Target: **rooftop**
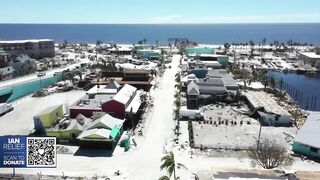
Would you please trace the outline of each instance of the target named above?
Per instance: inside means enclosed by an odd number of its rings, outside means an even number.
[[[45,41],[55,41],[52,39],[31,39],[27,40],[12,40],[4,41],[0,41],[0,45],[2,43],[22,43],[33,42],[33,43]]]
[[[144,73],[149,74],[150,72],[150,70],[142,69],[126,69],[125,68],[124,73]]]
[[[131,101],[127,108],[126,109],[126,113],[130,113],[132,107],[132,113],[135,114],[136,114],[139,109],[139,108],[141,104],[140,95],[144,93],[144,92],[139,90],[139,92],[138,90],[135,96]]]
[[[190,82],[187,87],[188,96],[189,95],[199,95],[200,94],[199,87],[194,81],[190,81]]]
[[[286,110],[281,106],[271,97],[266,93],[265,92],[255,91],[245,91],[247,92],[243,92],[243,93],[247,98],[251,104],[254,108],[263,107],[267,112],[276,114],[281,115],[285,115],[290,116],[290,115],[287,110]]]
[[[314,52],[300,52],[300,54],[304,55],[310,58],[320,59],[320,55],[319,55]]]
[[[122,88],[113,98],[113,100],[117,101],[123,104],[127,104],[129,101],[131,97],[137,89],[138,88],[136,88],[130,85],[126,84]]]
[[[310,146],[317,148],[320,148],[320,138],[319,140],[320,134],[320,130],[319,132],[320,124],[320,112],[310,112],[310,114],[302,127],[299,131],[297,135],[294,140],[302,144]]]
[[[110,136],[111,132],[111,130],[105,129],[89,129],[91,130],[86,130],[81,133],[77,138],[78,139],[95,139],[100,140],[98,139],[108,140]]]
[[[84,129],[89,129],[102,128],[111,130],[115,127],[122,127],[124,120],[123,120],[116,118],[115,118],[108,114],[106,114],[88,124],[86,128]]]
[[[79,109],[98,109],[98,111],[101,107],[101,104],[110,100],[114,97],[115,94],[95,94],[94,98],[89,98],[89,95],[86,95],[75,105],[72,107],[77,107]],[[72,108],[71,106],[70,108]]]

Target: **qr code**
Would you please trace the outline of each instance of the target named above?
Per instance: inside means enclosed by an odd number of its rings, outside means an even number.
[[[56,167],[56,138],[54,137],[28,137],[27,140],[27,167]]]

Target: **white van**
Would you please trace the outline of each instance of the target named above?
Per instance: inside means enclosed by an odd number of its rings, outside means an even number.
[[[182,106],[180,109],[179,113],[180,117],[180,119],[189,119],[193,120],[197,119],[202,120],[204,119],[204,115],[203,112],[202,112],[199,110],[187,109],[187,107],[186,106]]]

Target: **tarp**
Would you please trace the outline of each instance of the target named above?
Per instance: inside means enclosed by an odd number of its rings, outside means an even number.
[[[112,128],[110,135],[109,139],[110,138],[112,140],[114,140],[120,133],[121,128],[117,126],[113,127],[115,128]]]

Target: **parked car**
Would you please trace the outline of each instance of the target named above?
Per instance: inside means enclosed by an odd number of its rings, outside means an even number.
[[[37,75],[39,77],[45,76],[46,74],[46,73],[42,71],[43,72],[38,72]]]
[[[0,103],[0,116],[1,116],[13,110],[13,108],[11,104],[4,103]]]

